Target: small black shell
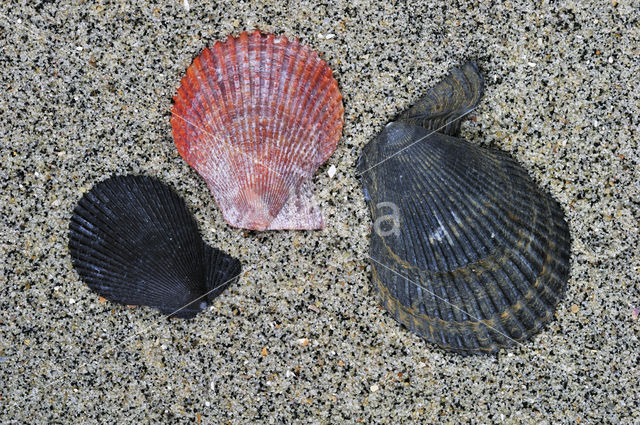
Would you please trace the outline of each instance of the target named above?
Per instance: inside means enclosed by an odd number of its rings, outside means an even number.
[[[559,204],[535,184],[524,169],[505,152],[481,148],[454,136],[459,132],[459,118],[474,107],[482,94],[482,79],[475,64],[467,64],[451,73],[414,107],[388,125],[364,150],[359,162],[359,170],[374,223],[370,252],[374,286],[378,289],[382,303],[396,319],[418,334],[444,348],[462,353],[491,352],[525,339],[537,332],[550,320],[568,279],[570,246],[569,230]]]
[[[168,315],[185,318],[193,317],[226,288],[239,275],[241,267],[239,261],[219,250],[206,245],[201,239],[197,225],[182,199],[170,188],[154,178],[143,176],[116,176],[99,183],[83,196],[76,207],[70,222],[69,247],[74,267],[84,282],[93,290],[109,300],[128,305],[145,305],[153,307]]]

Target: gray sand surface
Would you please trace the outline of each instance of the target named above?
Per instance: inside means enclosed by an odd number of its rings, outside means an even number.
[[[524,0],[516,0],[489,7],[472,3],[441,1],[392,2],[338,1],[331,3],[233,0],[219,5],[132,2],[28,2],[0,5],[0,148],[0,422],[5,423],[479,423],[640,423],[640,320],[633,312],[640,304],[640,178],[638,145],[640,120],[640,3],[615,0],[536,5]],[[486,97],[463,125],[464,138],[508,151],[563,205],[573,235],[572,267],[566,295],[550,325],[530,341],[493,356],[465,357],[443,351],[403,329],[380,307],[369,281],[368,236],[371,223],[354,170],[360,150],[395,114],[405,109],[453,66],[476,58],[486,78]],[[344,96],[346,126],[337,150],[315,176],[316,193],[325,214],[326,228],[321,231],[246,232],[226,225],[203,180],[183,161],[174,147],[169,119],[171,100],[188,65],[203,48],[228,35],[254,29],[297,37],[314,48],[331,66]],[[245,269],[242,278],[193,321],[169,320],[151,308],[129,308],[100,300],[73,271],[67,248],[68,219],[82,193],[115,172],[155,175],[176,189],[194,213],[206,241],[241,259]],[[332,164],[338,170],[331,179],[327,173]]]

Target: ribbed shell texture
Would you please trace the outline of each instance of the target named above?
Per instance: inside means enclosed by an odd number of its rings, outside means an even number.
[[[178,317],[192,317],[225,289],[240,272],[240,262],[219,250],[208,246],[200,238],[197,225],[183,201],[174,191],[156,179],[142,176],[117,176],[106,180],[96,185],[82,197],[75,209],[69,225],[69,248],[74,267],[84,282],[93,290],[109,300],[128,305],[147,305],[158,309],[166,314]]]
[[[237,38],[231,37],[204,50],[189,67],[176,95],[171,118],[174,140],[180,154],[206,181],[227,222],[236,227],[259,230],[274,229],[317,229],[323,226],[322,214],[312,199],[311,179],[315,171],[333,152],[341,135],[343,120],[342,97],[331,70],[317,53],[295,39],[291,42],[285,36],[264,35],[256,31],[252,34],[242,33]]]
[[[391,123],[366,147],[360,160],[359,169],[374,222],[374,230],[371,235],[371,261],[374,285],[379,291],[382,303],[396,319],[418,334],[444,348],[464,353],[491,352],[525,339],[537,332],[551,319],[568,279],[570,246],[569,230],[560,205],[537,186],[522,167],[505,152],[478,147],[464,140],[401,120]],[[445,81],[447,91],[452,86],[468,88],[439,98],[447,105],[433,117],[427,112],[421,120],[428,127],[444,127],[455,133],[456,127],[436,122],[453,110],[466,111],[479,99],[476,66],[467,65],[451,74]],[[437,105],[432,95],[428,108],[434,109]]]

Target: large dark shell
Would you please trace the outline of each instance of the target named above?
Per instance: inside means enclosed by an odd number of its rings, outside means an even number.
[[[491,352],[527,338],[541,329],[551,318],[568,279],[570,240],[568,227],[559,204],[537,186],[523,169],[505,152],[477,147],[464,140],[434,131],[439,128],[455,135],[460,127],[441,120],[444,115],[453,119],[471,109],[480,97],[483,82],[474,64],[470,64],[455,71],[429,93],[419,106],[390,124],[365,148],[359,164],[362,181],[374,223],[371,241],[372,278],[384,305],[396,319],[418,334],[444,348],[464,353]]]
[[[93,187],[79,202],[70,221],[69,248],[74,267],[84,282],[93,290],[109,300],[128,305],[147,305],[158,309],[168,315],[185,318],[193,317],[226,288],[240,272],[240,262],[219,250],[206,245],[201,239],[197,225],[182,199],[172,189],[155,179],[143,176],[117,176],[104,181]]]

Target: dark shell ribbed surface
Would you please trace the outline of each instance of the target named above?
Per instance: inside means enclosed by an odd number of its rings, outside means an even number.
[[[391,122],[365,149],[358,165],[374,224],[370,249],[373,282],[386,309],[400,322],[429,341],[447,349],[463,353],[494,352],[501,348],[524,340],[540,330],[552,317],[568,278],[570,243],[569,230],[560,205],[537,186],[524,169],[505,152],[478,147],[455,136],[460,126],[449,122],[472,110],[482,94],[482,79],[474,63],[455,70],[396,122]]]
[[[79,202],[71,219],[69,235],[69,248],[74,267],[84,282],[94,291],[112,301],[129,305],[147,305],[158,309],[165,314],[189,319],[199,312],[228,286],[240,272],[240,262],[219,250],[206,245],[202,240],[196,223],[182,199],[170,188],[156,179],[142,176],[117,176],[104,181],[93,187]]]

